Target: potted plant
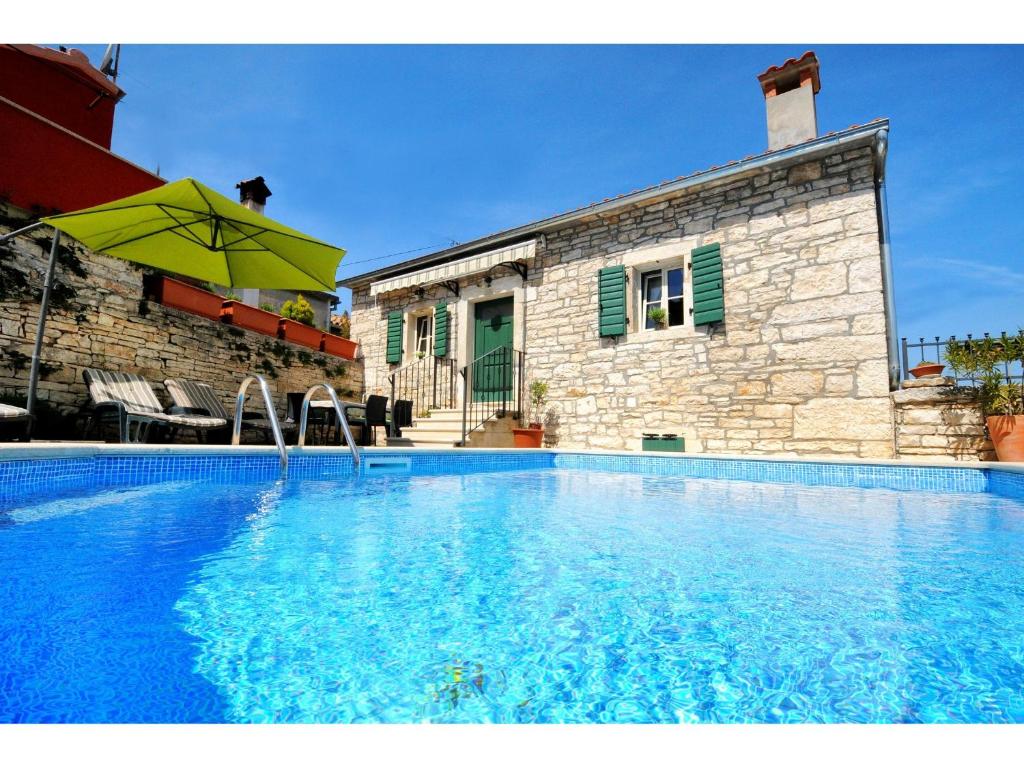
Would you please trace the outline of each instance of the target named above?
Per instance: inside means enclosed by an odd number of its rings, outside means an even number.
[[[223,297],[217,294],[198,287],[163,275],[158,287],[158,300],[163,305],[206,317],[213,320],[219,320],[224,301]]]
[[[931,361],[922,360],[914,367],[908,370],[915,378],[920,378],[928,376],[937,376],[941,374],[945,367],[944,365]]]
[[[281,319],[279,315],[262,307],[258,308],[246,304],[236,297],[229,294],[224,302],[220,317],[221,321],[265,335],[276,336]]]
[[[323,332],[313,326],[315,316],[311,305],[300,293],[294,301],[290,300],[285,302],[281,309],[282,318],[279,322],[279,336],[283,339],[308,347],[319,350],[322,342]]]
[[[514,446],[518,448],[538,448],[542,447],[544,431],[542,422],[531,421],[526,428],[513,428]],[[530,394],[531,414],[540,415],[546,402],[548,390],[548,385],[546,381],[537,379],[530,384]]]
[[[647,312],[647,318],[653,322],[658,329],[664,328],[666,324],[667,316],[665,309],[658,307],[651,307]]]
[[[1024,462],[1024,374],[1020,383],[1010,380],[1005,373],[1009,365],[1024,364],[1024,329],[1013,337],[1004,336],[999,339],[986,338],[979,340],[957,341],[951,338],[946,347],[946,359],[959,377],[970,378],[977,383],[980,404],[986,419],[987,430],[999,461]]]
[[[356,342],[342,336],[333,325],[329,333],[323,333],[320,347],[323,352],[350,360],[354,360],[358,346]]]

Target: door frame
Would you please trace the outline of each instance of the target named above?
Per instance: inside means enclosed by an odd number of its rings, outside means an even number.
[[[494,278],[490,286],[475,284],[462,286],[455,317],[457,325],[455,356],[460,369],[468,365],[474,359],[475,341],[475,304],[498,299],[512,297],[513,301],[513,334],[512,345],[514,350],[520,351],[525,349],[525,308],[526,290],[519,275],[509,275]],[[461,408],[462,387],[458,387],[457,399]],[[472,382],[469,382],[469,396],[472,403]]]
[[[507,362],[510,366],[514,362],[512,357],[515,344],[515,306],[514,297],[503,296],[491,299],[479,301],[473,304],[473,326],[474,332],[473,359],[476,360],[481,356],[503,347],[507,348]],[[507,328],[502,331],[500,338],[504,337],[507,332],[508,341],[490,350],[481,351],[476,342],[480,340],[477,332],[482,325],[477,313],[482,306],[500,303],[510,310],[507,314],[500,315],[501,318],[507,318]],[[481,372],[487,370],[489,365],[482,368],[474,370],[470,389],[472,402],[489,402],[508,401],[512,397],[515,385],[512,376],[507,379],[507,390],[500,387],[504,377],[504,370],[501,377],[496,383],[491,376],[487,376]],[[486,377],[487,383],[500,385],[498,389],[477,393],[475,389],[476,383],[481,380],[482,376]]]

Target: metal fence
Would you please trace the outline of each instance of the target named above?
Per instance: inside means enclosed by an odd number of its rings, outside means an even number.
[[[909,342],[906,336],[902,338],[902,363],[903,379],[910,378],[909,368],[916,366],[919,361],[932,361],[948,366],[948,362],[945,355],[946,347],[949,341],[956,341],[967,342],[977,340],[974,334],[967,334],[966,339],[959,339],[954,335],[944,339],[938,335],[929,340],[920,336],[918,342]],[[1013,382],[1020,383],[1024,374],[1019,361],[1014,363],[1003,363],[1004,377],[1007,383]],[[957,377],[957,385],[975,387],[979,384],[976,379],[968,377],[964,378]],[[997,337],[992,337],[988,332],[982,335],[981,339],[997,338],[1005,338],[1008,334],[1004,331]],[[956,374],[950,369],[942,372],[946,375],[951,377]]]
[[[429,355],[418,359],[394,372],[389,376],[392,408],[398,401],[408,401],[412,403],[410,416],[414,419],[421,417],[433,409],[453,409],[456,403],[456,378],[457,368],[454,359],[437,357]]]

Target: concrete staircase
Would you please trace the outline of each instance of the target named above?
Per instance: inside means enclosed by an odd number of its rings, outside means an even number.
[[[387,438],[387,447],[414,447],[431,448],[454,447],[461,441],[462,417],[462,409],[433,409],[428,417],[415,419],[413,427],[407,427],[402,430],[402,438]],[[471,433],[469,437],[469,447],[513,447],[512,427],[518,426],[516,420],[510,416],[504,417],[493,417],[485,424]]]

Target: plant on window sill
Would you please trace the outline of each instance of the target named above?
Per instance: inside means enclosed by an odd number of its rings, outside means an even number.
[[[653,307],[647,310],[647,319],[651,320],[655,325],[655,327],[660,329],[666,327],[667,314],[664,308],[657,307]]]

